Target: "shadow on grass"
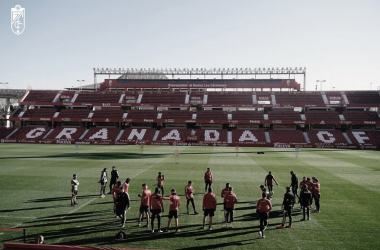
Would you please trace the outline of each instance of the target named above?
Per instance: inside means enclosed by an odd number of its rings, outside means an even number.
[[[166,157],[174,153],[168,153],[146,154],[137,153],[119,152],[94,152],[92,153],[68,153],[64,154],[44,155],[37,156],[7,157],[0,157],[0,159],[27,159],[50,158],[70,158],[87,159],[94,160],[98,159],[99,160],[122,159],[131,159],[154,158],[159,158]],[[229,153],[234,154],[237,152],[233,151],[229,151],[227,152],[185,152],[181,152],[181,155],[224,155]],[[288,153],[295,153],[292,151],[286,151],[282,150],[276,151],[263,151],[258,149],[258,151],[245,151],[239,153],[252,154],[257,154],[257,152],[264,152],[265,154],[270,153],[279,153],[283,152]],[[321,151],[341,151],[341,149],[314,149],[312,150],[304,149],[300,152],[305,152],[310,151],[314,152]],[[261,157],[264,155],[260,155]]]
[[[12,209],[4,210],[0,210],[0,214],[5,213],[17,212],[24,211],[39,210],[56,208],[60,208],[63,206],[59,205],[55,205],[57,206],[48,206],[38,207],[28,208]]]
[[[122,152],[95,152],[93,153],[69,153],[63,154],[45,155],[33,156],[11,157],[0,157],[0,159],[27,159],[50,158],[75,158],[80,159],[99,160],[122,159],[132,159],[153,158],[157,158],[164,157],[171,154],[145,154]]]
[[[114,236],[106,237],[86,238],[61,242],[58,244],[71,245],[82,245],[95,244],[95,245],[111,247],[113,245],[118,245],[124,243],[132,243],[145,242],[157,240],[170,239],[174,240],[175,239],[180,240],[186,238],[195,238],[195,240],[203,241],[206,245],[201,244],[195,247],[176,248],[179,249],[197,249],[195,248],[212,249],[227,246],[241,246],[247,244],[252,244],[255,240],[241,240],[233,242],[223,243],[209,243],[210,239],[218,240],[220,238],[225,238],[225,235],[219,235],[222,233],[228,231],[230,237],[238,235],[247,235],[247,230],[252,231],[252,227],[248,227],[236,229],[223,229],[214,227],[215,229],[211,231],[200,229],[200,226],[189,225],[179,227],[182,231],[176,234],[174,229],[169,232],[152,234],[150,231],[150,227],[143,230],[145,231],[137,231],[129,232],[130,228],[123,229],[127,234],[127,239],[124,241],[115,241]],[[112,230],[116,233],[120,231],[120,227],[111,226],[106,223],[94,228],[82,228],[81,234],[86,234],[93,230],[99,230],[100,227],[103,230]],[[64,239],[72,235],[78,235],[79,231],[75,232],[64,231],[60,230],[62,234],[66,234],[65,236],[61,235]],[[50,237],[55,238],[60,236],[52,232],[46,234],[45,240]],[[255,229],[256,232],[259,229]]]

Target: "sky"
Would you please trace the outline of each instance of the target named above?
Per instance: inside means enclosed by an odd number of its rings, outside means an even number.
[[[68,0],[64,1],[50,0],[0,0],[0,82],[9,84],[1,84],[0,88],[24,89],[30,86],[34,89],[60,89],[82,85],[76,80],[85,80],[83,84],[94,84],[93,68],[229,68],[306,67],[306,91],[321,90],[374,90],[380,88],[380,0],[321,0],[317,1],[301,0],[268,0],[264,1],[252,0],[143,0],[102,1],[98,0]],[[25,31],[18,36],[11,31],[11,11],[17,4],[25,9]],[[326,80],[322,86],[316,80]],[[295,79],[302,84],[303,79]]]

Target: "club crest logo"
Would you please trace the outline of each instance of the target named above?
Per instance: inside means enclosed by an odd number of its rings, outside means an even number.
[[[11,28],[13,32],[17,35],[18,35],[22,34],[25,29],[25,8],[23,8],[19,5],[16,5],[15,8],[11,8]]]

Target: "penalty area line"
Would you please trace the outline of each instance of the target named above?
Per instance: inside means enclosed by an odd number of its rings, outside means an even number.
[[[152,168],[158,164],[165,160],[171,156],[171,154],[166,157],[162,159],[158,162],[152,165],[144,170],[143,170],[135,175],[130,178],[132,179],[143,173],[148,170]]]

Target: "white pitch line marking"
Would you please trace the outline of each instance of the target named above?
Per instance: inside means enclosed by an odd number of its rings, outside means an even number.
[[[15,226],[11,228],[16,228],[20,226],[21,225],[23,224],[21,223],[20,223]]]
[[[165,160],[171,156],[170,154],[169,156],[168,156],[165,158],[164,158],[160,161],[154,164],[142,171],[135,175],[131,177],[131,179],[141,174],[155,166],[160,163],[164,160]]]
[[[61,217],[61,219],[63,219],[75,212],[83,207],[87,205],[93,201],[97,199],[98,198],[93,198],[93,199],[82,205],[72,211],[65,216]]]
[[[15,218],[30,219],[37,219],[37,217],[24,217],[10,216],[0,216],[2,218]]]

